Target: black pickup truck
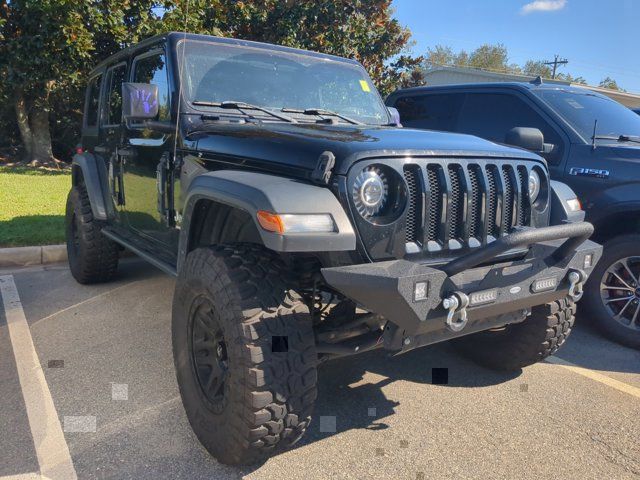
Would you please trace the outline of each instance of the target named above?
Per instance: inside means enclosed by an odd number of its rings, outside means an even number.
[[[220,461],[231,464],[256,462],[297,442],[308,426],[316,396],[317,365],[323,361],[376,349],[399,353],[437,342],[453,339],[464,354],[490,367],[516,370],[551,356],[569,336],[583,285],[601,255],[601,247],[587,238],[593,233],[568,186],[550,181],[545,161],[536,154],[468,136],[398,128],[363,67],[353,60],[266,44],[174,32],[144,41],[111,57],[92,71],[87,91],[81,149],[73,161],[73,183],[67,202],[67,243],[71,273],[81,283],[108,281],[115,276],[121,250],[125,247],[176,278],[172,316],[172,338],[177,379],[187,416],[200,441]]]
[[[604,255],[586,286],[584,301],[589,319],[606,335],[626,345],[640,347],[640,117],[631,110],[603,95],[584,88],[546,84],[539,79],[530,83],[499,83],[425,87],[418,87],[394,92],[387,100],[387,104],[398,109],[403,123],[407,127],[472,134],[496,142],[518,146],[538,153],[545,158],[552,178],[567,184],[575,191],[586,213],[586,219],[595,226],[594,240],[604,244]]]

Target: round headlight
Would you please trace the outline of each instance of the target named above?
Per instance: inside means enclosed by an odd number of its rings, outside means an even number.
[[[540,192],[541,186],[541,182],[540,177],[538,173],[535,169],[532,169],[529,174],[528,186],[530,202],[535,202]]]
[[[356,178],[353,185],[353,198],[356,209],[363,217],[368,218],[372,217],[379,213],[385,205],[388,195],[388,183],[384,173],[375,167],[368,167],[359,174]]]

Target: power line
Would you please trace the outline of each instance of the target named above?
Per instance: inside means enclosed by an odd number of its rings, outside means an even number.
[[[555,58],[553,61],[543,62],[544,65],[553,65],[553,68],[552,79],[556,79],[556,73],[558,65],[565,65],[569,62],[568,61],[567,59],[560,59],[558,55],[556,53]]]

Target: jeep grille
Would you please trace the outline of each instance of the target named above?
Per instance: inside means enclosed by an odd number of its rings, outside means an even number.
[[[406,221],[406,243],[416,243],[423,251],[436,252],[479,246],[511,232],[515,227],[531,225],[531,207],[528,194],[528,178],[530,166],[524,164],[480,162],[448,163],[408,164],[404,166],[404,174],[408,189],[408,205]]]

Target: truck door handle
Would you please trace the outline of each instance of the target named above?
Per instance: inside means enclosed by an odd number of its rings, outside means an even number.
[[[108,151],[107,147],[101,146],[96,146],[95,148],[94,146],[94,151],[98,153],[107,153]]]
[[[124,148],[126,149],[118,149],[118,155],[122,157],[126,157],[130,158],[135,156],[135,150]]]

